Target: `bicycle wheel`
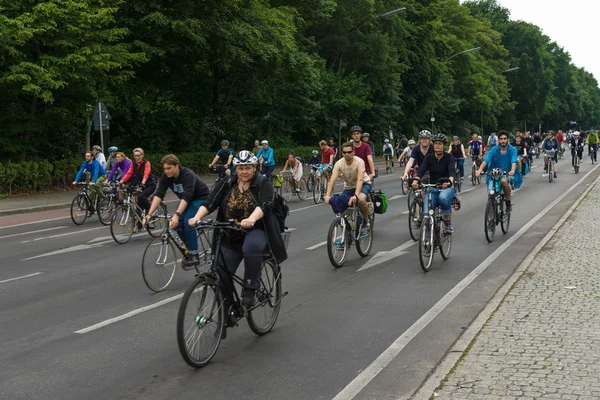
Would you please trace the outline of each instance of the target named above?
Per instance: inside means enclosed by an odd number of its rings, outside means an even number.
[[[425,216],[422,223],[420,231],[419,244],[419,259],[421,267],[424,272],[428,272],[432,263],[434,250],[433,241],[434,234],[433,229],[433,222],[431,216]]]
[[[111,220],[111,235],[116,242],[120,244],[124,244],[128,242],[133,234],[134,230],[135,222],[134,214],[130,207],[126,205],[118,207],[113,213]]]
[[[495,206],[493,198],[488,198],[488,200],[485,211],[484,218],[484,228],[486,240],[491,243],[494,239],[496,223],[495,216]]]
[[[142,262],[142,275],[144,282],[149,289],[155,292],[165,291],[172,282],[174,278],[177,266],[179,255],[175,246],[168,237],[160,237],[154,239],[149,243],[144,252]]]
[[[408,180],[401,179],[401,186],[403,195],[407,195],[408,191],[409,191],[409,187]]]
[[[443,219],[439,219],[439,232],[438,230],[439,237],[439,242],[440,253],[443,259],[446,260],[449,258],[451,250],[452,240],[452,234],[445,233],[445,223]]]
[[[313,199],[316,205],[317,204],[318,204],[323,200],[322,195],[322,190],[321,177],[317,177],[315,183],[313,193]]]
[[[551,184],[553,180],[552,162],[550,159],[548,162],[548,179]]]
[[[293,194],[293,189],[289,179],[285,179],[282,183],[281,187],[280,188],[280,192],[281,196],[285,199],[286,202],[290,202],[292,198]]]
[[[510,224],[510,212],[508,212],[507,213],[505,204],[500,204],[500,209],[501,213],[499,217],[500,219],[501,231],[502,229],[503,234],[505,234],[508,232]]]
[[[414,195],[415,193],[413,188],[411,187],[413,186],[409,186],[407,192],[407,208],[410,210],[412,203],[413,202],[415,197]]]
[[[473,164],[472,168],[471,181],[474,187],[476,185],[477,181],[476,171],[477,171],[475,164]]]
[[[297,193],[299,198],[303,201],[306,199],[307,193],[307,182],[305,178],[301,178],[299,190],[301,190]]]
[[[349,246],[346,231],[347,227],[342,226],[341,218],[337,217],[331,224],[329,230],[327,240],[327,249],[329,258],[332,265],[336,268],[342,267],[347,257]]]
[[[224,303],[222,293],[213,280],[205,275],[199,275],[186,290],[180,304],[177,320],[177,341],[180,352],[184,360],[192,367],[199,368],[208,364],[216,352],[220,344],[225,321]]]
[[[161,202],[158,207],[157,210],[148,223],[147,230],[149,235],[155,238],[160,237],[164,233],[165,233],[168,225],[167,212],[167,208],[165,204]]]
[[[307,188],[308,192],[312,192],[314,188],[315,182],[315,180],[314,175],[311,174],[308,179],[307,184]]]
[[[409,232],[411,237],[415,242],[419,241],[419,235],[421,223],[421,204],[417,201],[413,201],[409,210],[408,220],[409,228]]]
[[[111,221],[112,214],[117,207],[117,204],[114,196],[110,195],[103,198],[100,203],[98,207],[98,216],[101,223],[106,226],[110,225]]]
[[[260,287],[257,293],[258,303],[249,310],[247,321],[250,328],[257,335],[261,336],[271,331],[278,317],[280,309],[282,294],[281,272],[280,268],[273,259],[266,259],[261,268]]]
[[[89,202],[86,196],[82,194],[78,194],[73,200],[71,205],[70,212],[71,218],[74,224],[78,225],[82,225],[84,223],[88,216]]]
[[[359,212],[355,229],[355,237],[357,237],[356,243],[356,247],[358,254],[362,257],[368,256],[372,248],[373,240],[373,235],[372,226],[370,226],[366,236],[362,236],[362,232],[361,227],[363,219]]]

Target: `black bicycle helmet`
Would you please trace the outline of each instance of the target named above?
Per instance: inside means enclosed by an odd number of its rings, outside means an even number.
[[[440,141],[445,144],[447,143],[447,139],[446,135],[439,133],[438,134],[434,134],[431,138],[432,142]]]
[[[357,125],[355,125],[350,128],[350,133],[357,132],[358,132],[362,133],[363,131],[361,127]]]

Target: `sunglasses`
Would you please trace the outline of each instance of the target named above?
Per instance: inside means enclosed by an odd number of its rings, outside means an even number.
[[[342,151],[343,156],[344,155],[348,155],[353,154],[353,151],[348,151],[350,152],[344,151]]]

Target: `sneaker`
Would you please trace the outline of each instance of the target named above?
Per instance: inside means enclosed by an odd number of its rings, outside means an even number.
[[[557,174],[555,171],[553,175],[555,179],[557,178]]]
[[[512,210],[512,203],[508,201],[506,201],[506,212],[510,213]]]
[[[452,234],[453,232],[453,227],[450,221],[446,221],[445,224],[445,232],[448,234]]]
[[[242,300],[242,306],[248,308],[254,305],[256,301],[256,290],[250,289],[245,289],[243,293]]]
[[[363,224],[361,227],[361,236],[364,237],[368,236],[370,227],[370,223],[367,221],[368,222],[364,223]]]
[[[189,267],[191,267],[199,264],[199,258],[198,254],[188,254],[190,253],[186,254],[184,259],[183,262],[184,266]]]

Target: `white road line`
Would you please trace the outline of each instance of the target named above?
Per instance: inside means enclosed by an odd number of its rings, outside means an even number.
[[[392,197],[387,200],[389,201],[402,198],[406,197],[406,195],[396,195]]]
[[[310,247],[306,248],[306,250],[314,250],[327,244],[327,241],[326,241],[319,243]]]
[[[84,334],[101,328],[106,326],[120,321],[153,309],[182,298],[184,293],[181,293],[158,302],[129,312],[124,314],[104,321],[80,330],[73,332],[79,334]]]
[[[509,238],[489,256],[466,277],[453,288],[407,330],[403,333],[382,353],[365,369],[340,392],[335,396],[333,400],[351,400],[371,382],[409,343],[413,339],[430,323],[466,288],[482,273],[507,249],[524,234],[538,221],[588,177],[599,166],[597,165],[583,177],[532,219],[517,232]]]
[[[62,249],[56,251],[50,252],[20,260],[21,261],[27,261],[40,258],[56,255],[72,252],[91,249],[96,248],[99,246],[95,244],[93,245],[82,244],[84,245],[78,245]]]
[[[86,243],[90,244],[95,243],[100,241],[104,241],[108,239],[112,239],[112,236],[108,235],[110,236],[105,236],[96,238],[91,240]]]
[[[4,280],[0,281],[0,284],[8,282],[22,279],[35,276],[42,274],[44,273],[40,272],[37,272],[27,275],[18,277]]]
[[[468,189],[458,192],[461,194],[462,194],[472,191],[476,189],[475,187]]]
[[[325,203],[319,203],[321,204],[316,204],[309,206],[297,209],[291,210],[288,212],[292,213],[308,209],[320,206],[321,206]]]
[[[107,227],[103,226],[101,227],[91,228],[87,229],[70,232],[62,234],[54,235],[46,237],[39,238],[23,241],[20,243],[27,243],[34,242],[42,240],[51,239],[55,238],[60,237],[77,234],[90,231],[101,229],[107,229],[105,228]]]
[[[406,211],[402,212],[402,214],[408,214],[409,212],[410,211]]]
[[[26,235],[30,234],[44,232],[65,228],[68,226],[58,226],[60,227],[56,227],[26,232],[8,235],[2,236],[0,236],[0,239],[9,238],[13,237]]]

